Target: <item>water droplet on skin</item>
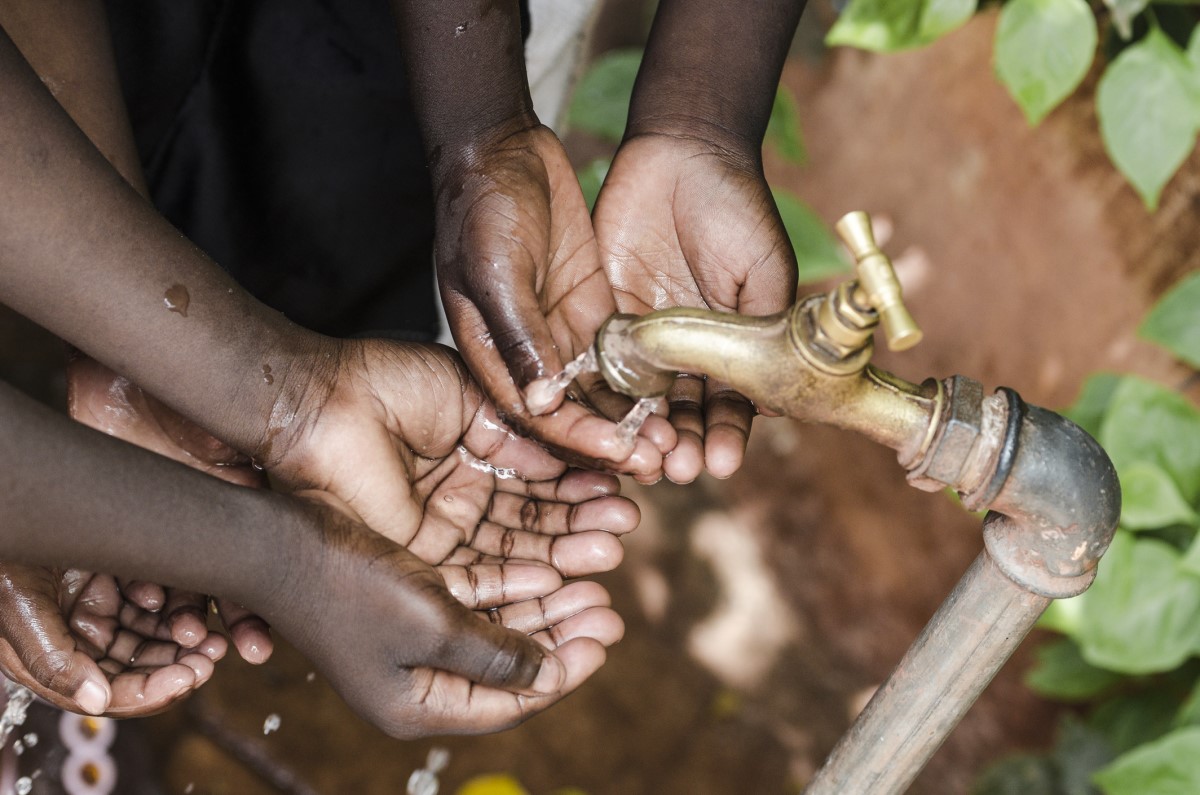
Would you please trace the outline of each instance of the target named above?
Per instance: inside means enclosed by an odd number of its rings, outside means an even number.
[[[32,777],[23,777],[16,780],[14,785],[14,789],[17,795],[28,795],[32,791],[33,785]]]
[[[281,717],[275,713],[271,713],[265,720],[263,726],[263,735],[268,735],[280,728],[281,722]]]
[[[452,503],[454,501],[454,497],[451,495],[445,495],[443,498],[444,501],[448,503]]]
[[[21,739],[23,739],[25,746],[31,748],[36,746],[39,739],[37,733],[28,733]]]
[[[177,313],[184,317],[188,316],[188,308],[190,301],[190,296],[187,289],[183,285],[175,284],[166,290],[163,300],[166,307],[169,311]]]
[[[313,683],[316,678],[316,673],[311,671],[306,675],[305,679],[307,683]]]
[[[468,22],[463,22],[456,26],[454,34],[456,37],[461,35],[467,30],[468,26]]]
[[[270,385],[274,383],[274,377],[272,373],[272,367],[268,364],[263,364],[262,367],[263,380],[265,384]]]

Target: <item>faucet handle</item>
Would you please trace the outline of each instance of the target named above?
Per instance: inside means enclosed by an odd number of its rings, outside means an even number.
[[[907,350],[920,342],[924,335],[903,303],[902,290],[890,260],[879,248],[875,240],[869,215],[861,210],[846,214],[836,225],[836,229],[855,258],[859,286],[871,306],[880,316],[889,347],[893,351]]]

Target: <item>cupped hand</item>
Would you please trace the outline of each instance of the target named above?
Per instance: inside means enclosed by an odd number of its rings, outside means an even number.
[[[505,600],[536,595],[546,584],[531,577],[512,577],[512,567],[532,566],[555,578],[553,570],[536,564],[478,563],[470,575],[458,578],[434,569],[407,550],[351,519],[328,494],[307,493],[308,501],[284,497],[297,524],[296,542],[285,545],[288,575],[271,583],[253,583],[246,599],[313,662],[354,711],[391,735],[405,739],[445,733],[472,734],[506,729],[554,703],[576,688],[604,662],[607,646],[621,639],[624,624],[607,605],[607,594],[593,583],[574,583],[542,597],[502,604]],[[475,594],[467,600],[476,611],[459,601],[465,592]]]
[[[519,124],[456,156],[442,154],[435,169],[437,227],[436,252],[440,288],[451,330],[466,362],[507,424],[555,449],[563,459],[614,469],[650,483],[661,475],[662,455],[673,448],[676,440],[668,423],[652,417],[632,443],[620,439],[612,422],[547,389],[547,381],[591,344],[601,323],[617,309],[602,268],[586,204],[563,147],[553,132],[543,126]],[[599,377],[589,374],[573,394],[603,401],[609,415],[630,403],[599,388]]]
[[[12,680],[28,687],[38,695],[65,710],[115,717],[145,716],[159,712],[206,682],[228,647],[223,636],[205,630],[185,644],[176,640],[170,612],[147,612],[126,598],[114,577],[75,570],[58,571],[43,567],[0,564],[0,669]]]
[[[621,311],[638,314],[674,306],[698,307],[752,315],[771,315],[794,302],[797,272],[793,251],[763,174],[759,153],[727,148],[699,138],[645,132],[627,139],[618,151],[596,202],[594,227],[604,266]],[[741,464],[755,409],[746,398],[716,380],[682,375],[669,396],[670,418],[678,433],[678,444],[663,463],[666,475],[675,482],[690,482],[706,467],[715,477],[729,477]]]
[[[632,501],[619,496],[619,482],[613,475],[570,469],[533,441],[518,436],[505,427],[456,354],[443,346],[410,344],[381,340],[337,341],[303,391],[305,398],[268,432],[260,457],[279,480],[296,490],[314,492],[430,564],[477,563],[489,558],[524,559],[550,565],[563,576],[581,576],[611,569],[621,560],[622,550],[618,536],[635,528],[640,514]]]

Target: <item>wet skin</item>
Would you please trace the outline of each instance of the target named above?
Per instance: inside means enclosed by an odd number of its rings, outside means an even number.
[[[0,471],[0,490],[10,497],[0,504],[0,543],[12,558],[46,566],[88,565],[125,576],[221,592],[263,616],[313,661],[348,703],[364,717],[395,736],[412,737],[435,732],[482,732],[506,727],[549,705],[578,685],[603,662],[605,645],[618,640],[623,627],[596,590],[507,607],[497,617],[524,630],[515,632],[476,615],[459,600],[478,598],[476,607],[487,608],[546,591],[545,578],[515,571],[513,564],[479,566],[470,578],[454,566],[442,573],[328,504],[331,499],[317,492],[307,500],[233,486],[58,417],[5,386],[0,386],[0,414],[15,421],[0,424],[0,457],[16,464]],[[79,658],[59,667],[61,676],[78,675],[87,665]],[[431,422],[429,415],[413,417],[413,423]]]
[[[0,36],[0,84],[11,102],[0,131],[0,298],[151,391],[167,405],[268,466],[310,500],[305,503],[218,482],[79,427],[61,429],[13,396],[5,404],[5,458],[22,464],[4,473],[6,492],[20,495],[3,507],[4,549],[11,560],[115,572],[123,577],[218,593],[256,610],[311,656],[355,707],[387,730],[405,737],[431,731],[483,731],[509,724],[558,697],[522,698],[469,683],[524,689],[540,674],[539,689],[561,694],[581,682],[603,659],[603,646],[620,636],[620,622],[594,587],[555,590],[559,575],[544,568],[518,576],[493,562],[553,525],[506,527],[514,503],[478,496],[496,487],[493,474],[466,466],[485,478],[466,483],[456,448],[530,470],[532,496],[540,501],[573,505],[597,496],[610,507],[517,509],[516,517],[558,516],[584,533],[521,546],[572,573],[609,567],[620,557],[611,544],[588,535],[589,523],[620,530],[635,516],[607,476],[570,473],[535,446],[512,436],[489,418],[477,388],[460,380],[462,366],[445,350],[374,342],[339,343],[305,332],[251,299],[155,213],[78,130],[4,37]],[[442,510],[423,510],[445,482],[473,497],[482,521],[461,527]],[[378,516],[381,532],[446,551],[443,574],[348,516]],[[536,642],[480,620],[454,597],[487,606],[551,594],[492,614],[522,624]],[[77,693],[53,676],[87,670],[77,655],[78,666],[51,666],[52,690]],[[178,284],[189,292],[187,317],[167,294]],[[317,452],[339,438],[356,444]],[[474,561],[484,566],[468,576],[460,566]]]
[[[659,5],[632,98],[625,136],[597,199],[593,222],[604,266],[622,311],[639,314],[672,306],[689,306],[763,316],[783,310],[794,301],[797,277],[794,254],[762,171],[762,142],[783,63],[804,6],[803,0],[779,0],[742,4],[711,0],[664,0]],[[680,440],[663,465],[669,479],[688,483],[706,469],[717,477],[728,477],[741,466],[755,408],[748,400],[717,381],[683,376],[669,394],[670,416]]]

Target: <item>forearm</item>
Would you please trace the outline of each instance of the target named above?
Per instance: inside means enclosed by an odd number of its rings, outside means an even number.
[[[236,487],[72,422],[0,383],[0,494],[0,552],[4,560],[105,571],[250,602],[283,586],[288,574],[288,561],[302,550],[302,516],[285,497],[264,491]]]
[[[392,0],[408,72],[413,102],[422,131],[425,148],[435,178],[457,157],[467,156],[480,140],[512,126],[519,127],[536,123],[525,68],[518,0]]]
[[[659,5],[631,101],[626,137],[650,132],[702,137],[729,148],[742,149],[758,154],[768,121],[774,94],[805,0],[752,0],[743,3],[726,0],[661,0]]]
[[[177,410],[242,450],[260,454],[273,414],[295,403],[309,369],[294,364],[310,358],[323,341],[255,301],[167,222],[125,182],[59,106],[9,40],[0,31],[0,96],[5,96],[5,112],[0,117],[0,300],[144,387]]]

